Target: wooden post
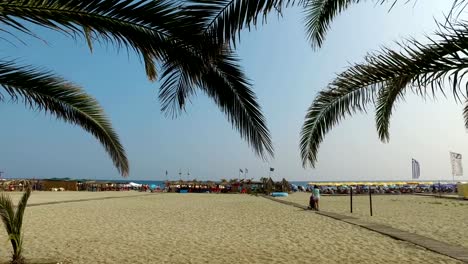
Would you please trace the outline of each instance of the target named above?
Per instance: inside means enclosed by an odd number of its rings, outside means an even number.
[[[353,189],[351,185],[350,188],[350,212],[353,213]]]
[[[372,199],[371,191],[371,187],[369,184],[369,193],[370,209],[370,216],[373,216]]]

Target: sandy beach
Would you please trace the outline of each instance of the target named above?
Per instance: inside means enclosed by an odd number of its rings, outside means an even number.
[[[432,197],[412,195],[376,195],[372,196],[373,204],[373,216],[371,217],[369,211],[369,196],[353,196],[353,214],[350,213],[350,200],[349,196],[322,196],[321,201],[321,209],[327,211],[354,216],[369,222],[375,222],[385,224],[403,230],[415,233],[452,244],[468,247],[468,236],[464,235],[468,232],[468,222],[465,217],[468,215],[468,201],[436,198]],[[285,198],[279,198],[303,204],[308,204],[310,193],[294,193]]]
[[[100,192],[96,193],[82,192],[34,192],[31,197],[31,203],[36,205],[26,209],[24,228],[24,252],[26,258],[32,260],[39,259],[69,263],[311,263],[312,258],[315,263],[397,263],[401,262],[422,263],[460,263],[452,259],[426,250],[409,243],[400,241],[348,224],[259,197],[235,194],[146,194],[135,192]],[[3,249],[0,253],[0,261],[7,261],[9,246],[5,233],[0,231],[0,240]],[[289,199],[302,200],[302,195],[292,195]],[[42,204],[53,201],[69,201],[64,203]],[[96,200],[69,202],[79,199],[100,199]],[[14,197],[19,197],[20,193],[14,193]],[[324,209],[329,206],[324,201]],[[382,213],[377,209],[376,214]]]

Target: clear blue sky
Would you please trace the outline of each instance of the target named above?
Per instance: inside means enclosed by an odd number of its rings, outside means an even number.
[[[388,5],[376,6],[372,3],[363,3],[355,6],[337,19],[329,33],[323,49],[315,53],[306,42],[301,9],[286,9],[281,19],[271,15],[268,24],[250,32],[243,32],[239,51],[246,74],[252,81],[270,128],[276,152],[275,159],[265,162],[256,157],[212,102],[201,93],[194,99],[186,114],[172,121],[159,112],[160,106],[157,99],[158,83],[151,83],[146,79],[143,66],[137,57],[122,50],[118,52],[112,47],[96,47],[92,55],[83,41],[74,41],[59,34],[44,30],[37,31],[49,44],[27,38],[28,45],[13,47],[3,42],[0,53],[7,58],[18,58],[21,63],[43,66],[82,86],[102,104],[118,132],[127,151],[131,167],[130,180],[145,179],[164,179],[164,171],[168,170],[171,178],[177,178],[179,167],[184,173],[190,168],[191,178],[213,179],[238,177],[238,168],[249,168],[249,177],[259,178],[267,175],[269,166],[276,168],[274,177],[295,180],[372,180],[409,179],[411,175],[411,157],[421,162],[421,179],[451,179],[448,150],[468,154],[468,135],[463,127],[462,105],[457,105],[451,98],[425,102],[420,98],[409,96],[405,103],[400,103],[392,119],[390,144],[380,144],[375,129],[373,112],[349,118],[327,135],[320,151],[317,169],[302,169],[299,154],[299,133],[306,110],[319,90],[351,62],[360,62],[365,54],[382,46],[394,46],[392,42],[406,36],[421,38],[435,29],[434,17],[439,18],[449,10],[452,1],[426,0],[404,5],[402,1],[388,14]],[[0,139],[0,170],[6,171],[6,177],[62,177],[112,179],[121,179],[99,142],[81,129],[56,120],[51,116],[25,109],[23,105],[2,103],[0,109],[2,135]]]

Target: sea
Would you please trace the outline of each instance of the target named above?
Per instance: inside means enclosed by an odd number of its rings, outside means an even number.
[[[164,186],[165,182],[166,181],[156,180],[152,180],[154,181],[148,180],[108,180],[111,182],[125,183],[132,182],[139,184],[152,185],[160,186]],[[298,186],[307,186],[308,182],[306,181],[290,181],[290,183],[295,185]],[[104,180],[98,180],[101,181],[106,181]]]

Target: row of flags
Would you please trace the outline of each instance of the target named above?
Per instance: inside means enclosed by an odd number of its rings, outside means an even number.
[[[248,174],[248,170],[246,167],[245,170],[240,169],[239,170],[240,173],[244,173],[244,170],[246,174],[247,172]],[[273,172],[274,170],[274,168],[270,167],[270,172]]]
[[[452,170],[452,175],[455,176],[462,176],[463,174],[462,161],[462,155],[458,153],[452,152],[450,152],[450,158]],[[412,161],[412,179],[419,179],[420,175],[420,165],[418,161],[413,158]]]

